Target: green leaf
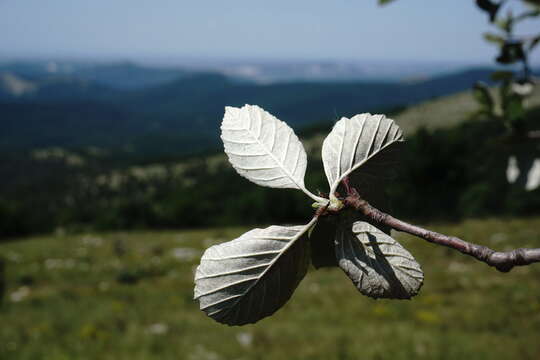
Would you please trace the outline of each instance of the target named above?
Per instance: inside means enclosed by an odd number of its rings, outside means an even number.
[[[513,79],[514,75],[515,74],[511,71],[506,71],[500,70],[502,71],[497,71],[493,72],[490,76],[491,80],[496,82],[501,81],[509,81]]]
[[[523,50],[523,43],[520,41],[513,41],[511,42],[506,42],[501,49],[501,53],[499,55],[496,59],[496,61],[502,64],[512,64],[518,61],[525,59],[525,54]]]
[[[478,7],[488,13],[491,22],[494,22],[501,5],[500,3],[496,3],[490,0],[476,0],[476,3]]]
[[[512,32],[513,24],[513,17],[510,15],[509,15],[504,19],[500,19],[496,21],[495,20],[495,24],[502,30],[507,33],[511,33]]]
[[[510,94],[511,85],[511,81],[507,80],[504,80],[500,86],[499,89],[499,94],[501,101],[501,105],[504,112],[505,105],[507,102],[507,100],[511,93]]]
[[[521,97],[517,94],[513,94],[507,98],[504,108],[504,113],[505,117],[511,124],[524,118],[525,113],[525,109],[523,105],[523,101]]]
[[[493,114],[494,108],[494,100],[490,92],[488,86],[481,82],[479,82],[474,85],[473,90],[473,95],[479,104],[483,112],[487,114]]]
[[[394,1],[396,0],[378,0],[378,4],[381,5],[385,5]]]
[[[504,45],[505,41],[505,39],[501,36],[496,34],[490,33],[484,33],[483,36],[486,41],[499,45]]]

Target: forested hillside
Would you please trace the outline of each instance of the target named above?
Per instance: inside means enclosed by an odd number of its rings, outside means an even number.
[[[87,229],[170,228],[175,227],[186,228],[241,224],[303,222],[312,212],[309,201],[298,191],[269,189],[255,186],[236,174],[219,148],[194,155],[156,155],[155,148],[173,146],[179,136],[172,135],[168,142],[162,137],[146,136],[148,151],[125,148],[122,152],[103,147],[42,147],[27,151],[3,152],[0,161],[0,174],[2,193],[0,199],[0,230],[4,238],[28,233]],[[419,220],[456,219],[466,216],[533,214],[540,209],[540,190],[526,191],[523,186],[537,153],[536,140],[509,139],[503,125],[495,121],[474,119],[471,112],[463,112],[450,128],[444,119],[447,109],[455,106],[456,96],[449,96],[390,114],[408,131],[407,143],[397,179],[387,185],[394,213],[402,217]],[[310,189],[323,192],[328,191],[320,157],[320,147],[325,135],[332,125],[331,120],[298,131],[309,154],[307,184]],[[517,156],[522,166],[521,176],[514,185],[508,184],[505,174],[509,156]],[[533,129],[538,123],[540,108],[528,112],[527,121]],[[114,128],[109,134],[110,145],[116,141]],[[98,135],[89,127],[83,130],[88,135]],[[410,114],[419,113],[410,124]],[[459,95],[461,102],[471,95]],[[429,109],[429,114],[424,114],[418,109]],[[536,94],[531,101],[538,101]]]
[[[92,146],[131,152],[150,151],[157,155],[176,155],[196,152],[219,146],[218,137],[219,124],[225,106],[240,106],[246,103],[258,104],[298,129],[320,123],[335,121],[340,117],[368,111],[373,112],[406,107],[419,102],[469,89],[478,79],[488,79],[488,69],[472,70],[443,76],[414,83],[363,82],[285,83],[262,85],[237,80],[217,74],[203,73],[187,74],[180,72],[174,74],[158,72],[143,83],[135,81],[148,75],[146,69],[138,70],[128,66],[113,68],[70,76],[37,75],[27,69],[23,72],[5,72],[0,74],[0,148],[4,151],[33,149],[37,147],[57,146],[75,148]],[[149,142],[166,144],[166,146],[148,146]],[[111,75],[109,83],[105,82],[106,75]]]

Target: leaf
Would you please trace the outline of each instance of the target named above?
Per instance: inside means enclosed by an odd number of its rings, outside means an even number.
[[[511,64],[525,59],[526,57],[523,48],[523,43],[519,41],[514,41],[512,42],[506,42],[502,48],[500,53],[496,60],[498,62],[502,64]]]
[[[488,13],[491,22],[493,22],[496,18],[498,12],[501,5],[500,3],[496,3],[490,0],[476,0],[476,2],[477,6],[483,10]]]
[[[389,4],[390,3],[396,0],[378,0],[378,4],[382,6],[383,5]]]
[[[513,93],[510,97],[509,95],[503,105],[503,109],[504,115],[507,121],[511,124],[523,119],[525,115],[525,109],[523,105],[523,100],[521,96]]]
[[[531,95],[534,90],[535,85],[533,81],[527,78],[522,78],[512,83],[511,86],[512,93],[518,96],[523,99],[524,98]]]
[[[299,189],[316,200],[320,200],[305,188],[304,179],[307,163],[306,153],[301,143],[290,127],[259,107],[251,105],[246,105],[242,108],[226,107],[225,113],[221,127],[221,137],[230,162],[239,174],[258,185],[275,188],[288,188]]]
[[[476,100],[480,105],[484,113],[488,115],[492,115],[494,111],[494,100],[491,94],[487,85],[482,82],[477,82],[473,88],[473,95]]]
[[[504,45],[505,41],[505,39],[501,36],[496,34],[490,33],[484,33],[483,36],[486,41],[497,44],[498,45]]]
[[[334,246],[334,242],[337,226],[331,217],[321,217],[310,234],[311,257],[311,261],[314,267],[317,269],[324,267],[337,267],[338,265],[335,254]]]
[[[509,13],[505,18],[496,20],[495,24],[499,29],[503,31],[507,34],[510,35],[512,32],[514,25],[514,19],[511,13]]]
[[[351,222],[344,222],[338,229],[335,243],[336,255],[339,265],[362,294],[375,298],[385,298],[408,299],[416,295],[419,291],[423,283],[423,273],[419,265],[410,253],[391,237],[367,222],[357,221],[350,226]]]
[[[528,49],[529,52],[533,50],[540,42],[540,35],[538,35],[531,39],[529,44]]]
[[[496,82],[501,81],[508,81],[513,79],[514,75],[515,74],[511,71],[497,70],[499,71],[494,71],[490,76],[490,78],[491,80]]]
[[[403,141],[403,133],[393,120],[387,118],[383,115],[366,114],[357,115],[350,119],[344,118],[337,122],[330,133],[324,141],[322,149],[322,156],[325,172],[331,188],[330,195],[334,194],[340,183],[345,177],[349,175],[351,185],[357,188],[363,196],[362,189],[374,185],[375,189],[383,187],[376,183],[387,177],[393,172],[397,158],[396,153]],[[363,171],[355,171],[363,167]]]
[[[320,217],[314,227],[310,232],[311,257],[311,261],[314,267],[317,269],[325,267],[339,267],[336,257],[335,244],[336,233],[338,226],[338,222],[335,217],[329,216],[331,217]],[[357,221],[364,221],[371,223],[372,221],[356,211],[349,209],[343,209],[340,213],[338,219],[348,217],[351,219],[350,223]],[[384,226],[379,228],[389,235],[391,231],[390,227]]]
[[[195,299],[199,300],[201,310],[218,322],[230,325],[242,325],[255,322],[272,314],[286,303],[306,273],[309,263],[309,247],[307,232],[316,222],[315,217],[309,224],[301,226],[273,226],[263,229],[254,229],[231,241],[210,247],[203,255],[195,276]]]

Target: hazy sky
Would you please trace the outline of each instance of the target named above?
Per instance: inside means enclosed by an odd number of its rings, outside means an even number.
[[[17,57],[33,56],[74,57],[88,56],[130,59],[160,57],[193,57],[307,59],[386,60],[444,60],[470,62],[489,62],[494,57],[495,49],[483,41],[480,34],[490,29],[485,15],[476,8],[473,0],[399,0],[395,3],[384,7],[376,6],[376,0],[118,0],[0,0],[0,56]],[[528,34],[538,30],[538,24],[530,23],[522,27],[524,33]]]

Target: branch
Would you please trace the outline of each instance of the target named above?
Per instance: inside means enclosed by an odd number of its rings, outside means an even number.
[[[540,262],[540,248],[535,249],[519,248],[511,251],[503,252],[498,252],[485,246],[470,243],[456,237],[445,235],[416,226],[395,218],[373,207],[366,201],[361,198],[356,190],[353,188],[348,191],[348,195],[344,200],[344,204],[349,207],[353,208],[360,212],[368,218],[376,222],[390,227],[398,231],[403,232],[419,237],[432,243],[448,247],[470,256],[491,266],[502,272],[508,272],[514,267],[528,265],[536,262]]]

